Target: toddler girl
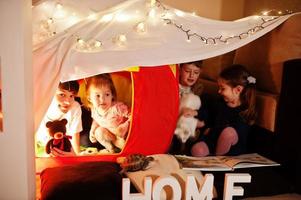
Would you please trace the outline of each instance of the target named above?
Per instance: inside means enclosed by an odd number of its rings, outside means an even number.
[[[90,133],[89,137],[92,143],[98,142],[105,147],[107,151],[111,153],[120,151],[124,147],[125,141],[127,134],[129,128],[130,116],[128,108],[124,103],[116,101],[116,91],[112,81],[108,74],[102,74],[89,78],[87,81],[87,91],[89,106],[91,109],[91,114],[93,121],[91,126]]]
[[[256,114],[255,109],[255,100],[256,96],[255,91],[255,87],[256,79],[250,75],[248,71],[241,65],[233,65],[222,71],[218,80],[218,86],[219,88],[218,92],[224,100],[218,104],[218,113],[212,127],[208,131],[203,140],[197,143],[192,147],[191,152],[193,156],[206,156],[210,154],[221,155],[235,155],[245,153],[247,142],[246,142],[250,127],[254,122]]]

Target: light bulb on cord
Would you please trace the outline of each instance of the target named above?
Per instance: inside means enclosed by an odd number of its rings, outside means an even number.
[[[141,22],[137,24],[135,28],[138,33],[145,33],[146,31],[146,26],[144,22]]]
[[[119,34],[121,35],[117,35],[114,39],[113,37],[113,42],[119,45],[120,46],[126,45],[125,44],[127,40],[127,39],[126,35],[122,34]]]
[[[97,15],[94,13],[92,14],[90,14],[87,18],[91,20],[96,20],[97,19]]]
[[[150,2],[150,6],[153,7],[156,5],[156,0],[151,0]]]
[[[100,41],[96,40],[94,43],[94,47],[98,48],[102,46],[102,43]]]
[[[77,42],[79,45],[83,45],[84,44],[84,40],[80,38],[79,39],[78,37]]]
[[[52,24],[54,22],[53,19],[54,18],[48,18],[47,22],[48,24]]]
[[[57,2],[56,8],[58,9],[62,9],[63,8],[62,4],[58,3]]]
[[[106,14],[108,15],[104,15],[101,19],[102,22],[108,22],[112,20],[113,18],[113,14]]]
[[[262,14],[266,16],[268,15],[268,11],[263,11]]]
[[[149,13],[148,14],[149,17],[154,18],[155,18],[156,13],[155,10],[156,9],[151,9]]]

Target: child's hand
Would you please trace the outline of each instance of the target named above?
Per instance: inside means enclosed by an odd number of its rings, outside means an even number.
[[[183,115],[185,117],[194,117],[198,114],[197,111],[194,110],[190,108],[184,107],[186,108],[182,108],[182,112],[181,115]]]
[[[71,151],[72,152],[66,152],[59,149],[55,147],[53,148],[51,148],[51,156],[56,157],[65,157],[72,156],[76,156],[75,152],[74,152],[72,148]]]
[[[197,123],[197,128],[201,128],[205,126],[205,123],[203,119],[202,121],[198,120]]]

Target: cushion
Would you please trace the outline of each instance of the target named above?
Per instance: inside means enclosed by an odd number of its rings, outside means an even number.
[[[43,170],[40,176],[41,178],[41,200],[45,199],[49,200],[54,199],[101,199],[112,200],[121,199],[122,176],[119,173],[120,168],[116,163],[108,162],[88,162],[70,166],[57,167],[51,168],[47,168]]]

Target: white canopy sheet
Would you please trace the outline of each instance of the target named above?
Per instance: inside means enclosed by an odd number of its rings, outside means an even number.
[[[260,37],[273,29],[288,19],[292,15],[278,16],[252,16],[231,22],[207,19],[169,7],[158,1],[142,0],[132,0],[126,1],[112,8],[97,13],[88,3],[72,4],[68,4],[60,3],[53,1],[45,1],[33,8],[33,41],[34,45],[33,58],[35,92],[34,95],[36,126],[46,110],[57,86],[59,81],[65,81],[79,79],[102,73],[119,71],[132,66],[157,66],[205,59],[223,54],[236,49]],[[45,16],[46,10],[52,10]]]

